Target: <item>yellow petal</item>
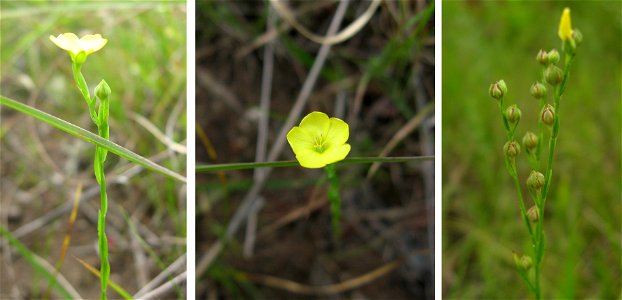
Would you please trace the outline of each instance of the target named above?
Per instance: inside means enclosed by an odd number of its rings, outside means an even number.
[[[562,14],[561,19],[559,25],[558,35],[562,41],[567,41],[571,40],[572,36],[572,30],[571,21],[570,10],[569,8],[565,8]]]
[[[298,155],[298,152],[302,149],[313,149],[313,140],[309,133],[304,129],[296,126],[289,131],[287,135],[287,140],[295,154]]]
[[[330,118],[329,123],[330,121],[330,126],[327,135],[326,139],[328,143],[328,147],[342,145],[348,140],[349,136],[349,128],[348,124],[340,119],[336,118]]]
[[[71,33],[65,33],[58,36],[59,37],[50,36],[50,40],[60,48],[65,50],[71,53],[72,59],[82,51],[87,55],[88,55],[99,50],[105,46],[108,40],[103,38],[100,34],[91,35],[87,35],[80,39],[75,34]]]
[[[79,39],[75,34],[71,33],[66,33],[58,35],[58,37],[50,36],[50,40],[60,48],[64,50],[68,51],[74,54],[74,55],[78,53],[79,51]]]
[[[305,116],[301,122],[300,127],[306,129],[312,136],[317,136],[321,135],[326,136],[328,130],[330,125],[329,118],[325,113],[314,111]]]
[[[80,40],[82,45],[81,46],[84,51],[88,54],[95,52],[99,50],[105,46],[108,40],[103,38],[100,34],[97,34],[93,35],[87,35],[85,36]]]
[[[329,148],[321,154],[323,162],[325,165],[340,161],[344,159],[347,156],[351,149],[351,146],[348,144],[344,144],[336,147],[331,147]]]
[[[299,162],[302,167],[309,168],[323,168],[326,164],[324,161],[323,157],[325,153],[321,153],[317,152],[312,149],[302,148],[304,149],[299,149],[296,153],[296,158]]]

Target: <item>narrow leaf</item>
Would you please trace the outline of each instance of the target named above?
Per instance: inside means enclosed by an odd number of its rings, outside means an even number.
[[[177,173],[159,165],[142,156],[135,153],[117,144],[105,139],[82,128],[66,121],[15,100],[8,98],[4,96],[0,96],[0,104],[7,106],[28,115],[40,120],[81,139],[88,142],[104,148],[113,153],[128,160],[138,164],[148,169],[185,183],[187,179]]]

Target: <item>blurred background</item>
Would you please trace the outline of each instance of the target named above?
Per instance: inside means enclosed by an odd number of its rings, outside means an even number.
[[[557,144],[552,186],[549,195],[545,219],[546,249],[543,265],[542,289],[544,298],[576,299],[581,298],[611,299],[620,297],[621,285],[621,161],[621,77],[622,39],[621,1],[570,2],[524,2],[467,1],[469,2],[443,2],[443,128],[442,132],[443,178],[443,297],[459,299],[530,298],[527,287],[516,272],[512,258],[512,251],[532,255],[525,226],[521,218],[514,186],[503,162],[502,148],[505,141],[505,134],[497,104],[489,95],[488,87],[493,82],[503,78],[508,86],[507,104],[516,103],[523,112],[516,134],[520,139],[527,130],[537,131],[538,103],[529,93],[530,85],[540,77],[541,67],[534,59],[539,50],[562,49],[557,33],[560,16],[565,6],[570,7],[573,27],[581,29],[584,39],[571,69],[569,82],[561,103],[561,126]],[[520,179],[523,185],[530,170],[525,155],[517,159]]]
[[[163,136],[179,144],[176,150],[185,149],[186,129],[186,21],[185,2],[162,1],[136,2],[107,1],[97,2],[60,1],[2,1],[0,5],[1,55],[1,94],[34,107],[91,131],[97,132],[88,115],[88,109],[73,80],[69,55],[51,42],[49,36],[69,32],[79,35],[101,33],[109,42],[102,50],[90,55],[81,69],[92,92],[101,79],[106,79],[112,90],[110,121],[110,140],[180,174],[185,174],[185,153],[173,150],[162,141]],[[1,107],[0,156],[1,184],[1,223],[26,247],[53,266],[58,262],[63,238],[67,232],[71,207],[77,190],[82,190],[82,200],[71,236],[71,243],[60,273],[83,298],[99,298],[100,280],[77,262],[78,257],[99,270],[97,247],[97,211],[99,207],[99,189],[93,173],[94,146],[12,109]],[[185,185],[156,173],[145,170],[110,153],[105,164],[110,208],[107,218],[107,230],[110,247],[111,279],[132,295],[175,262],[179,262],[166,279],[185,271]],[[3,242],[0,273],[2,283],[0,298],[24,299],[42,298],[48,282],[35,272],[18,253]],[[169,298],[185,298],[184,285],[178,285],[166,294]],[[109,288],[109,297],[120,297]]]
[[[342,299],[346,298],[395,299],[433,299],[433,251],[428,240],[433,239],[434,210],[433,162],[429,161],[381,165],[376,175],[366,178],[371,165],[337,165],[341,183],[343,237],[338,247],[331,242],[330,213],[326,197],[326,181],[323,171],[298,167],[274,169],[258,195],[260,204],[245,224],[230,238],[226,233],[226,228],[255,183],[254,170],[197,174],[197,297],[211,299]],[[279,134],[318,56],[321,45],[311,41],[276,15],[274,30],[267,30],[269,1],[197,1],[196,60],[197,164],[252,162],[257,158],[258,129],[262,116],[260,105],[262,81],[272,89],[267,117],[266,145],[269,150],[286,136]],[[434,155],[434,103],[434,5],[429,1],[383,1],[368,22],[354,35],[329,49],[326,60],[296,124],[311,111],[319,110],[350,123],[350,157],[379,155],[395,135],[402,135],[388,156]],[[317,35],[325,35],[340,5],[347,5],[340,29],[354,22],[373,4],[369,1],[283,1],[301,24]],[[295,160],[289,145],[285,145],[276,160]],[[208,264],[204,263],[218,243],[224,243],[224,249]],[[273,61],[264,58],[268,42],[273,42]],[[271,79],[264,74],[266,67],[272,70]]]

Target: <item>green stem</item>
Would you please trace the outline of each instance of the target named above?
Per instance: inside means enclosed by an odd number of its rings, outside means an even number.
[[[97,116],[95,99],[91,98],[88,86],[84,77],[81,72],[81,68],[82,64],[78,64],[74,62],[72,65],[72,70],[74,79],[84,99],[87,104],[89,109],[89,113],[92,120],[96,125],[99,124]]]
[[[549,142],[549,146],[548,161],[545,176],[545,181],[542,193],[538,198],[536,202],[538,206],[540,215],[537,226],[537,240],[535,252],[535,269],[536,291],[536,299],[541,299],[540,283],[541,273],[541,265],[544,255],[544,243],[545,245],[543,223],[544,219],[545,205],[551,184],[553,171],[553,164],[556,145],[559,132],[560,122],[560,103],[561,97],[566,87],[567,81],[569,77],[569,72],[570,66],[574,58],[574,53],[566,52],[563,78],[561,84],[555,89],[554,98],[554,107],[555,109],[554,122]]]
[[[237,170],[263,168],[294,167],[300,167],[299,161],[293,160],[287,161],[259,162],[228,163],[224,164],[197,165],[194,171],[198,173]],[[347,158],[334,164],[359,164],[382,163],[400,163],[414,161],[433,160],[435,156],[418,156],[414,157],[355,157]]]
[[[107,299],[106,295],[106,291],[110,274],[110,266],[108,256],[108,244],[105,229],[106,216],[108,208],[107,194],[106,189],[106,182],[103,170],[103,161],[96,158],[95,163],[99,163],[99,168],[98,166],[99,173],[98,177],[100,186],[100,200],[101,206],[98,217],[98,232],[100,259],[101,263],[100,272],[101,294],[100,299],[104,300]],[[104,149],[97,146],[96,152],[101,153],[100,149]]]
[[[544,253],[544,240],[543,219],[544,208],[542,204],[543,203],[541,193],[536,192],[535,202],[538,209],[539,216],[537,225],[536,226],[536,240],[534,252],[535,254],[534,261],[535,259],[534,273],[535,271],[535,295],[537,300],[541,299],[541,265]]]
[[[340,218],[341,220],[341,199],[339,193],[339,182],[337,174],[335,168],[335,164],[329,164],[324,168],[328,177],[329,185],[328,191],[327,195],[330,203],[332,229],[335,245],[337,245],[340,239],[341,233]]]
[[[100,276],[101,290],[100,299],[104,300],[107,299],[107,289],[110,273],[110,266],[108,256],[108,243],[105,231],[106,216],[108,209],[108,204],[104,166],[107,154],[107,149],[96,145],[94,164],[94,173],[97,181],[100,186],[100,209],[98,215],[98,245],[100,256]],[[95,106],[97,105],[95,97],[91,98],[88,86],[81,72],[81,65],[74,62],[72,65],[73,76],[80,91],[89,108],[89,113],[93,123],[97,126],[99,135],[104,139],[108,140],[109,136],[108,116],[109,104],[109,99],[99,99],[99,115]]]
[[[544,128],[543,130],[543,125],[540,115],[538,118],[538,142],[536,150],[536,155],[537,168],[534,170],[538,170],[540,166],[543,136]],[[546,98],[544,97],[540,99],[539,107],[540,105],[539,113],[543,109],[546,103]]]
[[[504,111],[503,110],[504,97],[502,96],[498,102],[501,115],[502,115],[502,118],[505,130],[506,130],[507,140],[510,141],[512,140],[512,136],[509,124],[506,116]]]
[[[505,160],[506,162],[506,166],[510,174],[513,179],[517,192],[519,199],[519,206],[521,213],[522,218],[527,228],[533,243],[535,241],[532,227],[527,216],[527,211],[525,206],[524,201],[516,168],[515,162],[506,156]]]

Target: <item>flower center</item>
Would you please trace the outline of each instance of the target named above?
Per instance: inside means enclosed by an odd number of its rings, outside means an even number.
[[[315,136],[313,139],[313,146],[316,152],[323,153],[326,149],[326,141],[324,138],[323,134],[318,135],[320,136]]]

